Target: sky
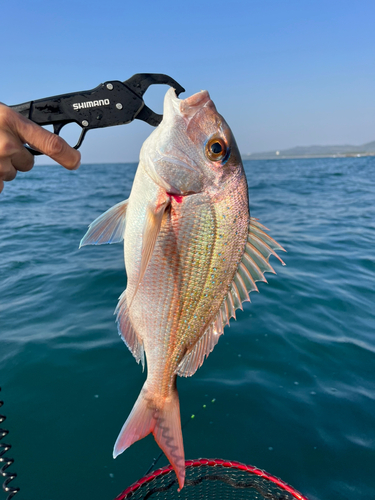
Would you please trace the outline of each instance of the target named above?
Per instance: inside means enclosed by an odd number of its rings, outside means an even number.
[[[134,74],[144,72],[166,73],[178,81],[187,91],[179,97],[188,96],[203,89],[208,90],[218,110],[230,125],[242,154],[279,150],[297,146],[339,144],[360,144],[375,140],[375,0],[338,1],[332,0],[230,0],[190,0],[185,2],[158,0],[129,1],[125,0],[52,2],[44,0],[18,0],[0,3],[1,29],[0,33],[1,55],[0,101],[9,105],[65,93],[90,89],[110,79],[124,81]],[[82,163],[103,163],[137,161],[142,143],[153,130],[148,124],[135,120],[131,124],[89,131],[82,147]],[[155,85],[146,92],[144,101],[155,111],[162,112],[163,97],[168,87]],[[73,125],[63,135],[73,144],[78,136],[79,128]],[[37,163],[52,163],[48,158],[39,157]]]

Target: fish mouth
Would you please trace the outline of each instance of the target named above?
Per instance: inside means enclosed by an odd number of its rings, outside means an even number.
[[[195,115],[199,111],[204,107],[209,106],[214,106],[214,105],[207,90],[203,90],[194,94],[193,95],[182,100],[178,98],[174,90],[171,87],[166,94],[165,101],[165,106],[163,120],[178,115],[182,117],[187,121],[190,121]]]
[[[172,187],[170,191],[166,191],[166,194],[171,197],[175,199],[179,202],[181,202],[183,198],[194,195],[198,194],[200,194],[194,191],[180,192],[180,191],[176,189],[176,190]]]
[[[163,119],[160,125],[156,130],[152,140],[148,146],[155,151],[150,155],[146,152],[147,148],[142,148],[141,157],[146,165],[149,176],[168,193],[177,196],[188,196],[202,192],[204,183],[203,174],[199,163],[199,159],[195,153],[195,148],[193,144],[188,145],[180,137],[185,135],[190,121],[195,115],[207,106],[214,106],[208,91],[204,90],[182,100],[177,97],[174,89],[170,88],[166,94],[164,102]],[[174,129],[174,136],[170,131]]]
[[[204,107],[211,102],[212,102],[209,94],[207,90],[203,90],[181,101],[180,106],[180,111],[183,116],[191,119],[200,109]]]

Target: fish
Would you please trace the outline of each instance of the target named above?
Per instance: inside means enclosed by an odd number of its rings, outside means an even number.
[[[267,230],[257,219],[250,217],[247,181],[238,147],[229,126],[217,110],[207,90],[180,100],[171,88],[165,95],[162,122],[145,141],[141,149],[139,162],[129,198],[112,207],[90,224],[80,246],[124,242],[124,256],[128,287],[120,296],[115,313],[119,333],[136,360],[144,368],[147,359],[147,378],[130,414],[125,422],[115,443],[113,454],[115,458],[135,442],[151,433],[175,470],[180,490],[185,482],[185,462],[176,376],[191,377],[212,351],[230,320],[245,301],[250,301],[249,292],[258,291],[256,281],[266,282],[264,272],[275,272],[269,262],[269,256],[275,256],[284,263],[275,251],[284,249],[267,234]]]

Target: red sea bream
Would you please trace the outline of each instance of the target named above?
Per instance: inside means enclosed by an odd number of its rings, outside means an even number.
[[[213,349],[229,320],[249,297],[249,292],[257,290],[256,281],[265,281],[264,272],[273,270],[268,261],[270,255],[282,249],[265,231],[264,227],[249,215],[248,187],[239,151],[231,131],[223,118],[218,112],[207,91],[200,92],[184,100],[178,99],[171,88],[165,96],[163,120],[143,144],[139,164],[129,199],[114,206],[92,223],[80,245],[124,242],[125,264],[128,282],[116,308],[119,333],[138,363],[147,359],[147,379],[134,406],[115,443],[114,458],[136,441],[152,433],[176,472],[180,488],[184,486],[185,470],[178,392],[176,386],[177,376],[192,376]]]

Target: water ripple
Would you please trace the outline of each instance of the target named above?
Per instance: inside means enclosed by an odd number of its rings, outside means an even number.
[[[260,294],[252,294],[252,304],[247,304],[194,377],[179,380],[182,417],[183,421],[205,403],[215,398],[215,406],[184,429],[186,456],[221,456],[257,465],[281,477],[315,500],[353,498],[360,500],[375,497],[373,474],[375,459],[374,419],[375,411],[375,285],[375,158],[245,161],[252,214],[270,229],[270,234],[287,249],[285,269],[272,258],[278,276],[268,275],[269,284],[259,284]],[[111,446],[144,381],[144,376],[118,335],[113,315],[118,298],[126,286],[122,245],[77,248],[90,222],[108,208],[129,196],[136,164],[120,165],[83,165],[76,173],[54,167],[39,167],[6,186],[0,198],[1,251],[0,312],[2,347],[0,353],[3,394],[11,420],[17,467],[30,497],[62,499],[71,493],[66,476],[75,481],[71,461],[72,449],[81,474],[75,485],[77,495],[111,498],[144,473],[157,450],[152,440],[143,440],[114,462],[111,458]],[[39,492],[36,479],[41,471],[49,471],[44,475],[48,494]],[[110,469],[116,479],[105,480]]]

